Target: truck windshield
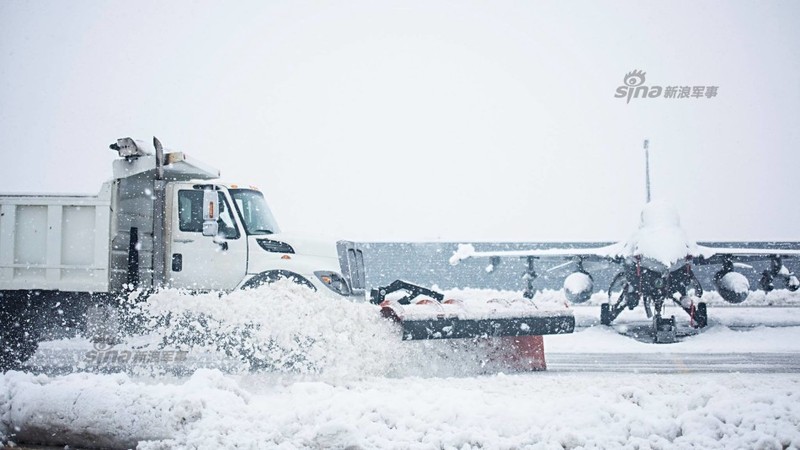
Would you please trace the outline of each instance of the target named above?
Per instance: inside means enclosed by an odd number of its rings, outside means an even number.
[[[229,191],[234,201],[248,235],[270,234],[277,233],[280,231],[276,221],[263,196],[260,192],[248,189],[230,189]]]

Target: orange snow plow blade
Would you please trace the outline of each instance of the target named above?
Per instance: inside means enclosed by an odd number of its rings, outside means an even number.
[[[450,299],[446,301],[441,293],[403,281],[397,280],[389,285],[371,291],[370,302],[381,306],[381,315],[396,322],[402,327],[402,340],[443,339],[451,339],[485,337],[517,337],[572,333],[575,326],[575,320],[571,310],[567,309],[556,311],[539,309],[531,299],[505,300],[493,300],[486,302],[467,302]],[[406,291],[407,295],[399,299],[387,300],[386,296],[398,291]],[[416,300],[420,296],[429,297]]]

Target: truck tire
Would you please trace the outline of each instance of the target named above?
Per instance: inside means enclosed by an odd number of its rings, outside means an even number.
[[[296,284],[310,288],[312,291],[316,291],[316,287],[308,280],[304,277],[296,273],[285,270],[277,270],[273,271],[263,272],[248,280],[242,287],[242,289],[254,289],[277,281],[283,279],[288,279]]]
[[[17,370],[37,351],[40,331],[37,325],[37,317],[32,307],[28,296],[8,292],[4,292],[0,298],[0,321],[3,325],[0,329],[0,334],[3,344],[0,348],[0,371]]]

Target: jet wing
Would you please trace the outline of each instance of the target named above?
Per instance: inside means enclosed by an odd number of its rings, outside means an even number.
[[[621,260],[624,256],[624,244],[620,243],[616,243],[608,246],[588,248],[564,248],[500,251],[476,251],[473,245],[469,244],[459,244],[457,250],[449,260],[451,265],[456,265],[460,262],[467,259],[472,258],[515,257],[524,258],[531,257],[539,259],[569,259],[580,258],[586,261],[616,261]]]
[[[746,262],[769,261],[775,257],[788,258],[800,258],[800,250],[785,249],[745,248],[710,247],[699,245],[697,247],[698,251],[694,258],[693,263],[697,265],[714,264],[721,264],[727,259],[731,259],[737,262]]]

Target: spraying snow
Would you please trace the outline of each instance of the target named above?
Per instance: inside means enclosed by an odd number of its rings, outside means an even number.
[[[166,290],[151,296],[148,301],[137,304],[139,315],[149,318],[150,335],[158,336],[161,346],[193,351],[202,350],[215,352],[242,362],[246,369],[299,374],[322,374],[336,376],[354,373],[386,376],[397,361],[398,334],[391,324],[380,318],[377,306],[363,303],[354,303],[344,299],[320,294],[286,280],[254,290],[235,291],[227,294],[212,293],[195,295],[185,292]]]
[[[124,320],[123,329],[137,329],[136,335],[118,338],[110,350],[100,352],[84,337],[45,344],[29,363],[46,370],[53,358],[59,359],[60,371],[86,370],[108,372],[122,371],[142,376],[149,376],[190,372],[199,368],[210,367],[233,373],[256,372],[289,378],[348,379],[370,376],[398,377],[407,376],[467,376],[499,370],[492,357],[497,344],[487,339],[465,339],[401,342],[402,330],[394,323],[381,317],[377,306],[318,293],[286,280],[253,290],[200,294],[171,290],[162,291],[151,296],[144,302],[134,302]],[[482,297],[468,300],[479,317],[499,309],[512,313],[520,294],[513,292],[514,301],[495,296],[492,302]],[[568,314],[564,302],[542,301],[537,306],[542,314],[556,312]],[[452,291],[453,297],[468,297]],[[142,354],[149,358],[145,361],[137,359]],[[151,353],[156,354],[156,360],[149,359]]]

